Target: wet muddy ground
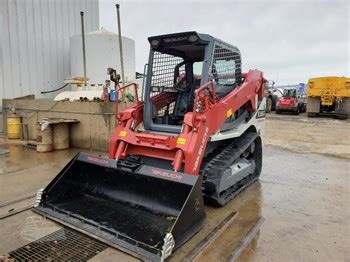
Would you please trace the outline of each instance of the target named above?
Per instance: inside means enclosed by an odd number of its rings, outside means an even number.
[[[349,122],[329,119],[309,119],[301,117],[287,116],[283,118],[270,115],[266,122],[266,132],[264,154],[264,167],[259,181],[253,184],[225,207],[221,208],[206,207],[207,221],[203,229],[172,255],[171,261],[180,261],[223,220],[233,211],[239,212],[232,224],[213,242],[197,260],[202,261],[225,261],[239,241],[259,217],[263,217],[265,220],[256,236],[239,258],[240,261],[347,261],[350,257],[350,227],[349,192],[350,156]],[[31,194],[48,183],[78,150],[74,149],[42,154],[23,146],[3,144],[0,139],[0,147],[9,150],[8,154],[0,155],[0,203]],[[44,219],[31,211],[26,211],[0,220],[0,254],[4,254],[58,229],[60,226]],[[93,258],[93,261],[135,261],[137,260],[113,248],[108,248]],[[39,218],[45,226],[30,236],[23,233],[30,222]],[[88,152],[92,154],[100,154],[97,152]],[[1,212],[7,211],[0,208]]]

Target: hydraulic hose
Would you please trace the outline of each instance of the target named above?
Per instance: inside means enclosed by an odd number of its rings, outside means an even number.
[[[60,90],[64,88],[69,84],[67,83],[65,84],[61,87],[53,90],[47,91],[42,91],[41,94],[45,94],[55,92]]]

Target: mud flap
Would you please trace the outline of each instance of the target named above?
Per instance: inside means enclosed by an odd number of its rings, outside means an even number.
[[[205,214],[201,187],[202,183],[200,176],[194,176],[153,167],[120,161],[97,157],[79,153],[67,165],[49,184],[46,188],[38,192],[34,210],[58,222],[94,237],[106,243],[142,259],[162,261],[198,231],[205,220]]]

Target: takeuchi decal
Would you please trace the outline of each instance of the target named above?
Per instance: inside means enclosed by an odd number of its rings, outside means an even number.
[[[207,126],[204,132],[203,136],[198,152],[197,157],[194,164],[193,173],[196,172],[199,166],[201,158],[204,152],[206,144],[208,137],[209,129]]]
[[[108,164],[108,160],[100,158],[89,156],[87,156],[87,160],[91,162],[94,162],[100,164]]]
[[[152,174],[158,176],[168,177],[169,178],[181,180],[182,179],[182,175],[170,172],[158,170],[156,169],[152,169]]]

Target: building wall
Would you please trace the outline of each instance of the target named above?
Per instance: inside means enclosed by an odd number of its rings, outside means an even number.
[[[70,77],[70,65],[69,42],[70,36],[80,34],[81,30],[80,17],[80,11],[85,11],[85,31],[88,32],[99,30],[99,4],[98,0],[0,0],[0,108],[3,98],[11,98],[33,94],[37,97],[54,97],[57,93],[53,93],[46,95],[41,95],[40,92],[55,89],[63,85],[64,78]]]

